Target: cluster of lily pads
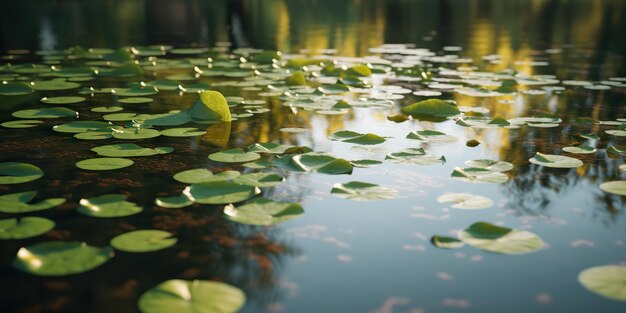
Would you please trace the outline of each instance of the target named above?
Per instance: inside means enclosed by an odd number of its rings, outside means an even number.
[[[546,128],[559,127],[563,121],[560,117],[545,113],[508,119],[490,115],[489,110],[481,107],[458,106],[454,101],[441,99],[444,93],[476,97],[505,97],[519,93],[537,95],[574,88],[601,90],[626,87],[625,78],[615,77],[600,82],[560,81],[549,75],[530,76],[515,72],[490,73],[445,66],[472,62],[464,58],[437,55],[427,50],[398,45],[385,45],[370,50],[385,55],[409,55],[411,61],[397,63],[380,57],[346,58],[331,56],[306,57],[253,49],[238,49],[228,53],[219,49],[156,47],[135,47],[116,50],[72,48],[61,51],[38,51],[39,63],[7,64],[0,66],[0,98],[15,99],[42,96],[38,105],[12,112],[13,120],[2,122],[1,127],[17,129],[49,126],[47,120],[65,119],[70,121],[53,125],[51,129],[85,141],[112,140],[145,140],[160,137],[197,137],[205,134],[207,125],[224,124],[230,134],[230,122],[269,112],[266,99],[277,99],[294,114],[301,111],[327,115],[343,115],[356,108],[395,110],[398,101],[408,96],[427,98],[402,107],[400,113],[387,117],[390,121],[401,123],[415,119],[437,122],[451,120],[461,127],[518,129],[524,127]],[[284,177],[274,172],[260,171],[270,168],[301,173],[351,174],[355,168],[374,166],[383,162],[375,160],[347,160],[304,147],[265,142],[253,144],[244,149],[236,147],[207,155],[212,162],[240,164],[254,171],[249,173],[228,170],[215,173],[205,168],[195,168],[176,173],[172,179],[187,185],[179,194],[154,199],[157,206],[174,209],[200,204],[220,205],[224,218],[239,223],[260,226],[270,226],[296,218],[305,212],[299,203],[277,201],[260,196],[262,189],[283,184]],[[154,229],[143,229],[125,233],[110,239],[110,247],[93,247],[81,242],[50,241],[23,247],[17,253],[13,266],[27,273],[46,276],[78,274],[98,267],[112,258],[115,250],[133,253],[151,252],[171,247],[179,241],[170,232]],[[219,312],[235,312],[245,304],[245,295],[237,288],[220,282],[168,280],[143,294],[138,303],[143,312],[164,312],[184,307]],[[439,248],[450,249],[468,245],[485,251],[504,254],[524,254],[538,251],[546,245],[540,237],[528,231],[512,229],[479,221],[458,232],[457,237],[432,236],[432,243]],[[134,165],[132,158],[158,156],[176,152],[172,147],[149,147],[132,143],[97,145],[90,150],[99,156],[76,162],[76,168],[91,171],[116,170]],[[120,194],[106,194],[80,200],[76,212],[95,218],[122,217],[140,213],[144,209]],[[505,161],[483,159],[467,161],[464,167],[456,167],[450,177],[469,183],[505,183],[514,165]],[[578,280],[587,288],[612,299],[626,300],[618,284],[626,280],[626,271],[614,265],[583,270]],[[55,227],[54,221],[41,217],[0,219],[0,239],[22,239],[42,235]],[[338,197],[362,201],[394,199],[399,193],[395,189],[366,182],[353,181],[334,185],[330,193]],[[31,203],[37,191],[0,194],[0,213],[35,213],[64,204],[65,198],[51,198]],[[199,99],[187,109],[154,114],[142,113],[142,106],[149,105],[159,93],[199,94]],[[15,162],[0,163],[0,184],[22,184],[41,178],[45,173],[35,165]],[[414,147],[388,153],[384,159],[397,164],[429,165],[446,163],[445,156],[431,154],[422,147]],[[490,208],[494,201],[481,195],[459,193],[441,195],[437,201],[454,203],[453,208],[473,210]],[[552,168],[575,168],[585,165],[579,158],[537,152],[529,163]],[[388,139],[375,134],[341,130],[330,135],[330,140],[360,145],[378,145]],[[435,130],[421,129],[406,134],[408,142],[447,144],[457,142],[458,138]],[[576,155],[597,153],[600,137],[595,134],[579,134],[587,142],[562,148],[563,152]],[[602,125],[616,128],[606,130],[607,135],[626,137],[626,118],[607,122],[580,117],[573,123]],[[96,96],[111,96],[118,105],[91,107],[88,114],[78,108]],[[626,180],[600,183],[599,188],[613,194],[626,195]],[[214,88],[233,88],[258,94],[259,100],[234,96],[225,97]],[[133,79],[137,81],[115,87],[99,84],[99,80]],[[184,73],[167,75],[162,79],[143,81],[149,75],[171,70]],[[604,148],[606,152],[615,155],[626,155],[626,149],[611,145]],[[381,85],[374,82],[379,78],[402,85]],[[291,126],[281,131],[295,133],[307,130]],[[102,114],[97,120],[85,120],[83,115]],[[470,148],[481,143],[471,139],[467,144]],[[218,77],[220,82],[208,82]]]

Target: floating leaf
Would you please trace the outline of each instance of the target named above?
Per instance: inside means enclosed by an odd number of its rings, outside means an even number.
[[[13,120],[15,121],[10,121],[0,124],[2,127],[11,128],[30,128],[35,127],[44,122],[37,120]]]
[[[33,90],[29,85],[22,83],[15,83],[11,82],[9,83],[0,81],[0,95],[11,96],[27,95],[33,92]]]
[[[544,244],[540,237],[530,232],[521,230],[515,230],[499,226],[484,222],[479,222],[473,224],[465,230],[459,231],[458,236],[463,242],[476,248],[490,252],[505,254],[523,254],[535,252],[544,247]]]
[[[110,129],[111,124],[106,122],[98,121],[73,121],[61,125],[57,125],[53,127],[54,131],[65,133],[79,133],[91,131],[97,131],[105,129]]]
[[[162,135],[170,137],[191,137],[200,136],[206,134],[207,132],[203,130],[198,129],[198,128],[189,127],[187,128],[173,128],[162,130],[161,133]]]
[[[246,299],[245,294],[240,289],[224,283],[211,281],[204,281],[196,280],[192,281],[178,280],[170,280],[163,282],[147,291],[140,297],[138,305],[141,312],[146,313],[230,313],[237,312],[244,306]]]
[[[435,164],[443,164],[447,161],[444,156],[439,157],[431,155],[426,154],[425,150],[421,148],[408,148],[402,150],[398,152],[389,153],[384,159],[390,160],[395,163],[404,164],[430,165]]]
[[[74,139],[75,138],[83,140],[99,140],[108,139],[113,137],[112,133],[110,129],[106,129],[108,130],[100,131],[94,131],[78,133],[74,135]]]
[[[446,117],[456,115],[461,113],[457,106],[449,102],[438,99],[429,99],[414,103],[408,106],[402,108],[402,113],[409,115],[422,115],[427,116]]]
[[[154,101],[152,98],[142,97],[131,97],[127,98],[123,98],[116,100],[120,103],[127,104],[143,104],[150,103]]]
[[[228,219],[232,221],[244,224],[264,226],[274,225],[283,222],[296,218],[303,214],[304,212],[303,208],[298,203],[282,202],[278,202],[265,198],[258,198],[251,201],[244,205],[236,207],[232,205],[228,205],[224,207],[224,216]]]
[[[82,102],[86,100],[84,97],[78,96],[63,96],[59,97],[45,97],[41,99],[41,102],[48,104],[74,104]]]
[[[21,239],[33,237],[41,235],[49,231],[54,228],[55,224],[54,222],[46,218],[36,217],[25,217],[20,219],[15,218],[9,219],[4,219],[0,220],[0,239],[4,240],[11,239]]]
[[[610,146],[605,150],[609,153],[618,154],[626,154],[626,149],[620,149],[614,146]]]
[[[249,152],[265,153],[270,154],[283,154],[288,149],[292,147],[290,146],[277,144],[275,143],[256,143],[254,144],[249,146],[248,149]]]
[[[30,246],[20,248],[13,262],[13,266],[20,270],[34,275],[43,276],[62,276],[82,273],[93,269],[103,264],[113,257],[114,253],[110,247],[101,248],[90,246],[85,243],[74,242],[50,241],[40,243]]]
[[[306,154],[292,155],[288,155],[280,158],[274,159],[273,164],[280,168],[300,172],[316,172],[328,174],[348,174],[352,173],[353,168],[349,161],[324,154],[314,153],[304,153]]]
[[[301,71],[294,71],[291,76],[285,79],[285,83],[288,85],[294,86],[301,85],[306,85],[306,79],[303,72]]]
[[[464,168],[456,167],[451,175],[452,177],[462,181],[473,183],[502,183],[507,182],[509,178],[505,173],[491,171],[483,168]]]
[[[212,161],[228,163],[239,163],[255,161],[261,157],[258,153],[252,152],[245,152],[239,148],[235,148],[233,149],[227,150],[215,153],[209,155],[209,157]]]
[[[339,197],[347,199],[362,201],[381,200],[392,199],[396,197],[398,193],[394,188],[379,186],[379,185],[355,181],[354,181],[343,184],[335,184],[330,192]]]
[[[17,111],[12,113],[13,117],[28,119],[54,118],[67,117],[77,117],[78,113],[70,109],[63,107],[51,107],[53,108],[30,109]]]
[[[103,113],[109,113],[122,111],[124,109],[121,107],[116,106],[113,106],[109,107],[95,107],[91,109],[92,112]]]
[[[204,204],[226,204],[240,202],[247,200],[260,193],[260,190],[256,187],[238,184],[231,182],[211,182],[207,183],[203,183],[193,184],[185,189],[183,193],[187,194],[192,201]]]
[[[586,269],[579,274],[578,281],[588,290],[603,297],[620,301],[626,301],[626,266],[606,265],[604,266],[599,266]]]
[[[99,146],[91,149],[93,151],[97,153],[102,156],[109,157],[133,157],[150,156],[162,154],[167,154],[173,152],[174,148],[169,147],[145,148],[135,144],[119,144]]]
[[[449,194],[445,194],[437,198],[437,201],[441,203],[450,202],[454,202],[455,204],[451,206],[452,208],[472,210],[485,209],[493,206],[493,201],[486,197],[475,195],[468,193],[451,193]]]
[[[584,164],[581,160],[574,158],[565,156],[544,154],[537,152],[533,158],[529,159],[529,162],[535,164],[553,168],[574,168],[582,166]]]
[[[233,179],[233,182],[245,185],[260,187],[271,187],[276,186],[280,184],[284,181],[283,177],[279,175],[270,173],[251,173],[245,174],[240,176]]]
[[[577,136],[585,139],[597,141],[601,139],[599,136],[593,133],[590,133],[586,134],[580,134]]]
[[[65,90],[77,88],[81,86],[80,84],[73,82],[69,82],[64,79],[53,79],[55,80],[41,81],[35,81],[31,82],[30,87],[35,90],[44,91]]]
[[[610,193],[619,195],[626,196],[626,181],[609,181],[611,182],[607,182],[600,184],[599,188],[604,191]]]
[[[174,175],[173,178],[178,181],[182,183],[189,184],[212,182],[224,181],[233,179],[241,175],[239,171],[225,171],[215,174],[207,169],[203,168],[198,168],[180,172]]]
[[[458,239],[450,237],[440,236],[436,235],[431,238],[431,243],[437,247],[439,248],[448,249],[454,249],[464,247],[465,243]]]
[[[372,145],[379,144],[385,142],[384,138],[377,135],[371,133],[363,134],[351,131],[339,131],[330,135],[330,140],[336,140],[345,142],[358,144],[365,145]]]
[[[0,165],[0,184],[15,184],[29,182],[38,179],[44,175],[44,172],[38,167],[34,165],[26,163],[10,162],[2,162]]]
[[[572,146],[568,147],[564,147],[562,150],[565,152],[576,154],[588,154],[595,153],[597,150],[595,148],[587,146],[579,146],[575,147]]]
[[[80,205],[77,209],[78,212],[88,216],[103,218],[110,218],[127,216],[137,214],[144,210],[134,203],[126,201],[126,196],[118,194],[107,194],[96,197],[81,199],[79,203]]]
[[[372,167],[376,165],[382,164],[382,162],[377,160],[361,159],[363,160],[354,160],[350,161],[351,165],[355,167],[363,168],[367,168]]]
[[[114,138],[119,139],[129,140],[146,139],[155,138],[160,136],[161,132],[155,129],[143,128],[129,127],[131,128],[114,128],[112,134]]]
[[[499,172],[503,172],[511,170],[514,168],[513,164],[503,161],[492,160],[488,159],[480,159],[476,160],[471,160],[464,162],[468,167],[485,169],[490,171]]]
[[[186,207],[193,204],[193,200],[189,199],[188,195],[182,193],[178,195],[170,197],[164,197],[158,198],[155,200],[155,204],[162,207],[167,208],[179,208]]]
[[[44,210],[63,204],[66,200],[63,198],[51,198],[32,204],[27,203],[33,200],[37,193],[36,191],[26,191],[28,192],[23,192],[1,195],[0,198],[0,212],[7,213],[25,213]]]
[[[83,160],[76,163],[76,166],[84,170],[102,171],[103,170],[114,170],[123,168],[128,167],[134,164],[132,160],[121,158],[110,158],[95,158]]]
[[[168,248],[176,244],[177,240],[172,234],[166,231],[158,230],[137,230],[118,235],[111,240],[110,245],[114,248],[121,251],[135,253],[139,253],[156,251]]]
[[[423,130],[421,131],[413,131],[409,133],[406,137],[408,139],[412,139],[430,142],[435,143],[449,143],[454,142],[458,140],[458,138],[450,135],[446,135],[445,133],[437,131],[427,130]]]
[[[613,135],[619,137],[626,137],[626,130],[606,130],[605,132],[608,134]]]

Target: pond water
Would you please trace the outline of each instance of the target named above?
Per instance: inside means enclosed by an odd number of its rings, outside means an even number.
[[[0,6],[0,123],[0,239],[0,296],[3,312],[136,312],[141,295],[168,279],[220,281],[243,290],[247,299],[240,312],[625,312],[626,276],[621,270],[626,265],[625,170],[626,138],[626,40],[626,3],[620,1],[166,1],[4,1]],[[158,199],[180,195],[188,185],[172,178],[180,172],[201,167],[215,173],[274,173],[285,181],[260,187],[261,194],[196,203],[180,208],[166,208]],[[54,261],[33,258],[22,248],[49,241],[80,242],[99,248],[110,246],[112,237],[142,228],[167,231],[178,241],[158,251],[131,254],[115,244],[91,270],[85,269],[96,257],[72,254],[55,262],[58,275],[44,276],[37,272]],[[198,91],[207,89],[222,92],[231,108],[232,122],[198,123],[195,113],[184,113],[184,126],[152,123],[149,116],[200,105]],[[239,223],[228,203],[234,202],[235,210],[261,196],[275,201],[296,203],[303,207],[270,227]],[[149,156],[126,157],[135,163],[122,169],[97,171],[77,167],[76,162],[99,157],[93,147],[130,143],[149,148],[172,147]],[[214,153],[268,142],[301,148],[286,152],[261,153],[261,162],[223,162]],[[578,281],[582,270],[616,264],[603,293]],[[15,240],[8,219],[40,216],[56,223],[53,228],[34,222],[21,230],[38,235]],[[3,196],[36,190],[34,203],[51,198],[65,198],[42,211]],[[101,219],[97,197],[108,194],[124,195],[136,207],[117,200],[111,214],[126,215]],[[97,133],[62,132],[57,126],[74,121],[101,121]],[[433,236],[460,238],[466,245],[447,250],[432,243]],[[460,204],[442,202],[441,195],[462,193],[478,196]],[[37,169],[6,170],[9,161],[35,165],[45,174],[39,179]],[[363,182],[383,187],[340,191],[348,182]],[[189,137],[166,136],[167,130],[194,127]],[[466,161],[483,159],[508,162],[477,171],[484,164]],[[202,185],[214,191],[241,185],[223,182]],[[31,180],[9,185],[12,175]],[[334,164],[328,163],[315,153],[333,156]],[[376,160],[366,167],[356,160]],[[195,202],[208,192],[196,191]],[[466,230],[476,222],[490,223]],[[9,121],[36,120],[30,124]]]

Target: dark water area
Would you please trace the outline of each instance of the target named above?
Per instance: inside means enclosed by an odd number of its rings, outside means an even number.
[[[0,195],[37,190],[37,200],[64,197],[67,202],[51,209],[23,214],[0,213],[0,220],[28,216],[46,217],[56,223],[54,229],[38,237],[0,241],[0,312],[138,312],[138,298],[147,290],[168,279],[223,281],[244,291],[247,301],[241,312],[365,312],[369,313],[494,312],[625,312],[626,303],[592,293],[578,282],[578,274],[589,267],[626,264],[626,196],[601,191],[601,183],[626,180],[624,153],[610,152],[610,146],[626,150],[626,134],[615,132],[626,123],[626,2],[569,0],[514,1],[378,0],[349,1],[307,0],[98,0],[0,1],[0,82],[17,83],[52,79],[56,69],[90,67],[103,72],[118,66],[88,48],[129,50],[143,73],[129,77],[71,76],[81,87],[64,90],[36,90],[23,95],[0,94],[0,123],[16,120],[15,111],[51,107],[39,101],[44,97],[85,96],[84,103],[61,105],[79,113],[79,120],[102,120],[107,113],[93,112],[92,108],[120,106],[124,113],[155,114],[187,108],[199,98],[194,88],[218,90],[234,105],[230,109],[237,119],[229,123],[189,124],[207,132],[201,136],[156,138],[128,141],[112,138],[101,140],[78,140],[69,134],[52,131],[52,127],[71,121],[73,117],[45,119],[35,128],[19,129],[0,127],[0,162],[26,162],[40,167],[46,174],[40,179],[22,184],[0,185]],[[225,219],[222,205],[195,204],[178,210],[157,206],[154,199],[179,194],[187,186],[172,179],[173,174],[193,168],[206,168],[215,173],[227,171],[276,173],[286,178],[278,187],[262,188],[262,197],[301,204],[305,212],[300,217],[274,226],[250,226]],[[20,248],[51,240],[87,242],[91,246],[106,247],[113,237],[139,228],[170,231],[179,241],[173,247],[149,253],[118,252],[104,265],[76,276],[44,277],[24,273],[12,265]],[[355,168],[349,176],[296,172],[273,166],[261,169],[209,160],[207,155],[231,148],[246,148],[260,141],[307,147],[348,160],[373,159],[383,163],[369,168]],[[455,250],[439,249],[429,242],[434,235],[452,236],[479,220],[537,234],[546,245],[534,253],[514,255],[487,252],[467,245]],[[321,93],[317,87],[332,86],[337,78],[321,74],[319,63],[296,68],[307,72],[308,87],[290,87],[282,84],[294,69],[287,60],[316,57],[332,60],[339,65],[369,64],[382,71],[357,81],[347,93]],[[121,143],[174,148],[174,153],[132,159],[136,164],[125,169],[97,172],[77,169],[76,162],[97,156],[90,148]],[[93,218],[75,211],[82,199],[111,193],[124,195],[144,209],[140,214],[116,218]],[[463,118],[432,120],[415,118],[397,123],[388,119],[412,103],[434,97],[453,101],[465,110]],[[455,169],[476,158],[511,162],[504,182],[474,184],[451,177]],[[395,189],[396,198],[376,201],[356,201],[337,197],[330,191],[336,183],[367,182]],[[177,81],[181,86],[144,96],[154,100],[144,105],[123,103],[124,96],[109,91],[161,80]],[[485,210],[459,210],[436,199],[446,193],[469,193],[488,197],[494,204]],[[386,155],[407,148],[424,148],[430,155],[445,156],[445,163],[391,162]],[[578,158],[584,166],[558,170],[528,162],[538,152]],[[379,145],[366,146],[329,139],[341,129],[380,135],[387,141]],[[454,143],[405,139],[409,131],[432,130],[456,137]],[[255,49],[282,51],[283,60],[268,64],[255,63]],[[491,127],[485,122],[495,118],[511,120],[522,117],[545,118],[507,127]],[[598,149],[590,154],[565,153],[562,148],[583,145]],[[506,80],[517,80],[514,92],[494,93]],[[353,106],[343,111],[328,107],[342,98]],[[172,48],[209,48],[192,53],[173,53]],[[41,73],[20,65],[32,63],[45,68]],[[481,142],[476,148],[465,144],[472,138]],[[279,157],[263,155],[271,162]],[[119,126],[130,121],[112,121]]]

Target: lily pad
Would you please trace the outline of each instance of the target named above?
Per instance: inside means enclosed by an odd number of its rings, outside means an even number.
[[[490,171],[499,172],[503,172],[511,170],[514,168],[513,164],[508,162],[486,159],[478,159],[476,160],[471,160],[464,162],[468,167],[485,169]]]
[[[260,193],[260,190],[256,187],[238,184],[231,182],[211,182],[207,183],[203,183],[193,184],[185,189],[184,193],[188,195],[191,200],[197,203],[208,204],[227,204],[245,201]]]
[[[573,147],[575,146],[571,146],[569,147],[564,147],[562,150],[565,152],[576,154],[588,154],[595,153],[597,150],[595,148],[587,146],[579,146]]]
[[[193,204],[193,202],[189,197],[187,194],[182,193],[176,196],[166,197],[162,197],[158,198],[155,200],[155,204],[161,207],[168,208],[179,208],[186,207]]]
[[[41,99],[41,102],[48,104],[74,104],[82,102],[86,100],[86,98],[79,96],[62,96],[58,97],[45,97]]]
[[[123,168],[128,167],[134,164],[134,161],[128,159],[120,158],[95,158],[83,160],[76,163],[76,166],[84,170],[102,171],[105,170],[114,170]]]
[[[34,165],[26,163],[12,162],[2,162],[0,165],[0,184],[16,184],[28,182],[33,181],[42,177],[44,173],[40,168]]]
[[[456,167],[451,175],[452,177],[462,181],[473,183],[502,183],[507,182],[509,178],[506,174],[499,172],[495,172],[482,168],[464,168]]]
[[[611,181],[600,184],[599,188],[604,191],[610,193],[618,195],[626,196],[626,181]]]
[[[441,236],[436,235],[431,238],[431,243],[437,247],[439,248],[446,249],[455,249],[463,247],[466,244],[460,240],[456,238]]]
[[[33,90],[46,91],[65,90],[77,88],[81,86],[80,84],[73,82],[69,82],[64,79],[53,79],[55,80],[39,81],[35,81],[31,82],[30,86]]]
[[[402,113],[409,115],[420,115],[429,116],[444,117],[453,116],[461,113],[457,106],[449,102],[438,99],[429,99],[414,103],[408,106],[402,108]]]
[[[316,172],[328,174],[348,174],[352,173],[353,167],[350,162],[344,159],[334,157],[329,155],[317,153],[303,153],[305,154],[293,155],[288,155],[280,158],[274,159],[273,164],[280,168],[298,172]]]
[[[485,209],[493,206],[493,201],[486,197],[475,195],[468,193],[451,193],[449,194],[445,194],[437,198],[437,201],[441,203],[450,202],[456,203],[450,207],[454,208],[470,210]]]
[[[176,244],[177,240],[172,234],[166,231],[158,230],[137,230],[118,235],[111,240],[110,245],[114,248],[121,251],[135,253],[149,252],[156,251],[168,248]]]
[[[245,185],[260,187],[271,187],[276,186],[280,184],[284,181],[283,177],[279,175],[271,173],[250,173],[239,176],[233,179],[233,182]]]
[[[90,246],[83,242],[47,241],[30,246],[24,247],[17,251],[17,255],[13,261],[13,266],[18,269],[27,273],[40,276],[63,276],[67,275],[78,274],[89,271],[105,263],[113,257],[113,251],[110,247],[100,248]]]
[[[446,161],[445,157],[441,156],[440,157],[427,154],[424,149],[420,148],[408,148],[402,150],[398,152],[389,153],[385,158],[386,160],[390,160],[395,163],[404,164],[429,165],[436,164],[444,164]]]
[[[384,138],[372,133],[363,134],[351,131],[339,131],[330,135],[330,140],[336,140],[345,142],[358,144],[365,145],[374,145],[379,144],[385,142]]]
[[[119,139],[130,140],[147,139],[159,137],[161,134],[161,132],[157,130],[148,128],[142,128],[130,127],[128,128],[114,128],[112,134],[114,138]]]
[[[225,171],[215,174],[213,174],[210,170],[203,168],[198,168],[180,172],[174,175],[173,178],[181,183],[190,184],[202,183],[224,181],[233,179],[241,175],[241,173],[237,171]]]
[[[154,101],[152,98],[142,97],[131,97],[127,98],[123,98],[116,100],[120,103],[127,104],[143,104],[150,103]]]
[[[163,136],[174,137],[192,137],[199,136],[203,135],[207,133],[206,131],[191,127],[186,127],[188,128],[173,128],[162,130],[161,133]]]
[[[116,106],[107,107],[101,106],[103,107],[95,107],[91,109],[92,112],[103,113],[109,113],[122,111],[123,109],[122,107]]]
[[[107,218],[122,217],[136,214],[142,212],[143,208],[138,206],[134,203],[126,201],[126,196],[118,194],[108,194],[95,197],[81,199],[79,203],[81,205],[76,209],[80,213],[89,216],[101,218]]]
[[[73,121],[63,124],[54,126],[53,129],[55,131],[65,133],[79,133],[91,131],[97,131],[105,129],[110,129],[111,125],[110,123],[99,121]]]
[[[55,224],[53,221],[46,218],[36,217],[25,217],[20,219],[14,218],[0,220],[0,239],[4,240],[11,239],[21,239],[33,237],[41,235],[49,231],[54,228]]]
[[[248,149],[249,152],[263,153],[272,154],[281,154],[285,153],[287,149],[291,148],[291,146],[277,144],[275,143],[256,143],[254,144],[249,146]]]
[[[533,158],[529,159],[529,162],[535,164],[553,168],[574,168],[582,166],[584,164],[581,160],[574,158],[565,156],[544,154],[537,152]]]
[[[626,301],[626,267],[613,265],[605,265],[586,269],[579,274],[578,281],[588,290],[603,297],[620,301]]]
[[[535,252],[543,248],[545,244],[536,234],[522,230],[516,230],[499,226],[484,222],[479,222],[473,224],[465,230],[459,231],[458,238],[467,244],[479,249],[494,253],[509,254],[523,254]]]
[[[10,121],[0,124],[2,127],[9,128],[30,128],[35,127],[42,123],[43,123],[43,121],[35,120],[13,120],[15,121]]]
[[[30,109],[22,110],[11,113],[14,117],[26,119],[40,119],[68,117],[76,117],[79,115],[76,111],[63,107],[51,107],[53,108]]]
[[[221,282],[193,280],[195,281],[177,280],[170,280],[163,282],[147,291],[140,297],[138,305],[141,312],[146,313],[230,313],[237,312],[244,306],[246,299],[245,294],[240,289]]]
[[[36,191],[29,191],[25,192],[21,192],[2,195],[0,197],[0,212],[7,213],[26,213],[44,210],[63,204],[66,200],[63,198],[52,198],[40,201],[40,202],[29,204],[35,197],[37,193]]]
[[[622,149],[618,148],[615,146],[608,146],[606,149],[607,152],[615,154],[626,154],[626,149]]]
[[[355,181],[354,181],[343,184],[335,184],[330,193],[342,198],[360,201],[385,200],[397,197],[398,191],[389,187],[385,187],[374,184]]]
[[[413,131],[409,133],[406,137],[408,139],[413,139],[418,140],[435,143],[449,143],[454,142],[458,140],[458,138],[454,136],[448,135],[442,132],[429,130],[424,130],[420,131]]]
[[[626,137],[626,130],[606,130],[605,132],[608,134],[613,135],[619,137]]]
[[[124,143],[126,144],[119,144],[99,146],[91,149],[93,151],[97,153],[102,156],[109,157],[133,157],[150,156],[162,154],[167,154],[173,152],[175,148],[167,147],[146,148],[135,144]]]
[[[9,83],[0,81],[0,95],[11,96],[15,96],[26,95],[32,93],[33,93],[33,89],[28,85],[23,83],[15,83],[11,82]]]
[[[283,202],[278,202],[265,198],[259,198],[251,201],[244,205],[237,207],[230,205],[224,206],[224,217],[232,221],[244,224],[264,226],[274,225],[283,222],[296,218],[303,214],[304,212],[303,208],[297,203]]]
[[[257,153],[253,152],[245,152],[239,148],[235,148],[233,149],[227,150],[215,153],[209,155],[209,157],[212,161],[228,163],[241,163],[254,161],[260,159],[261,156]]]
[[[382,162],[377,160],[363,159],[361,160],[354,160],[350,161],[351,165],[352,165],[355,167],[363,168],[367,168],[372,167],[377,165],[382,164]]]

